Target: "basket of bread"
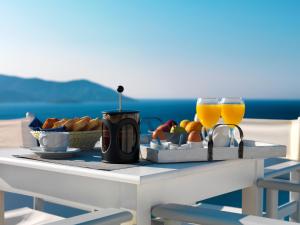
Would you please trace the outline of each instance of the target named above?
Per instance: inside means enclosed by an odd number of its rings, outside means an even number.
[[[93,119],[87,116],[84,117],[68,119],[66,118],[62,119],[52,118],[47,118],[43,124],[42,122],[40,127],[36,128],[30,133],[38,140],[41,132],[69,132],[69,147],[74,148],[79,148],[83,150],[94,149],[95,145],[100,139],[102,132],[102,122],[100,119],[96,118]]]

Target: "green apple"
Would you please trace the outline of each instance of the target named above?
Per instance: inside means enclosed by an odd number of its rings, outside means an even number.
[[[175,125],[173,126],[172,127],[170,131],[170,133],[186,133],[186,130],[182,127]]]

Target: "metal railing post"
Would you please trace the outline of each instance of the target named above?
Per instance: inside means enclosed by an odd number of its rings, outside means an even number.
[[[300,222],[300,203],[299,205],[300,199],[300,194],[296,192],[290,192],[290,201],[296,201],[297,203],[297,211],[290,216],[290,220],[296,222]],[[290,178],[291,182],[299,183],[300,185],[300,172],[299,170],[295,170],[290,172]]]
[[[266,194],[266,213],[267,211],[266,217],[271,218],[278,219],[278,190],[271,189],[267,189]]]

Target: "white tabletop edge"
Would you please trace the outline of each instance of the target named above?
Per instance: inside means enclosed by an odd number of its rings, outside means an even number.
[[[64,165],[45,162],[27,159],[11,157],[3,157],[0,149],[0,164],[10,165],[15,166],[30,168],[55,172],[59,173],[63,173],[73,175],[89,177],[108,180],[112,181],[128,183],[135,184],[141,183],[139,177],[126,174],[120,174],[113,171],[96,170],[87,168],[77,167]]]
[[[107,171],[63,165],[27,159],[13,157],[13,155],[31,152],[27,149],[14,149],[0,148],[0,164],[29,168],[48,171],[67,174],[107,180],[118,182],[134,184],[138,185],[143,184],[157,180],[189,175],[200,171],[211,170],[217,168],[223,167],[232,163],[242,163],[241,160],[220,161],[211,163],[206,162],[198,163],[186,163],[164,164],[151,164],[146,166],[134,167],[111,171]],[[250,159],[242,159],[245,160],[252,160]]]

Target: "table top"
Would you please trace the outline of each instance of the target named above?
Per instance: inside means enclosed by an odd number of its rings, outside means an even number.
[[[23,167],[40,170],[45,170],[60,173],[70,174],[82,176],[86,176],[96,178],[128,183],[136,184],[140,184],[152,181],[156,179],[163,179],[181,176],[193,173],[198,173],[202,171],[220,168],[239,160],[212,162],[183,163],[161,164],[153,164],[144,166],[140,166],[117,170],[111,171],[96,170],[92,169],[84,168],[62,165],[27,159],[13,157],[16,155],[30,153],[32,152],[28,149],[20,148],[0,148],[0,164],[14,166]]]

